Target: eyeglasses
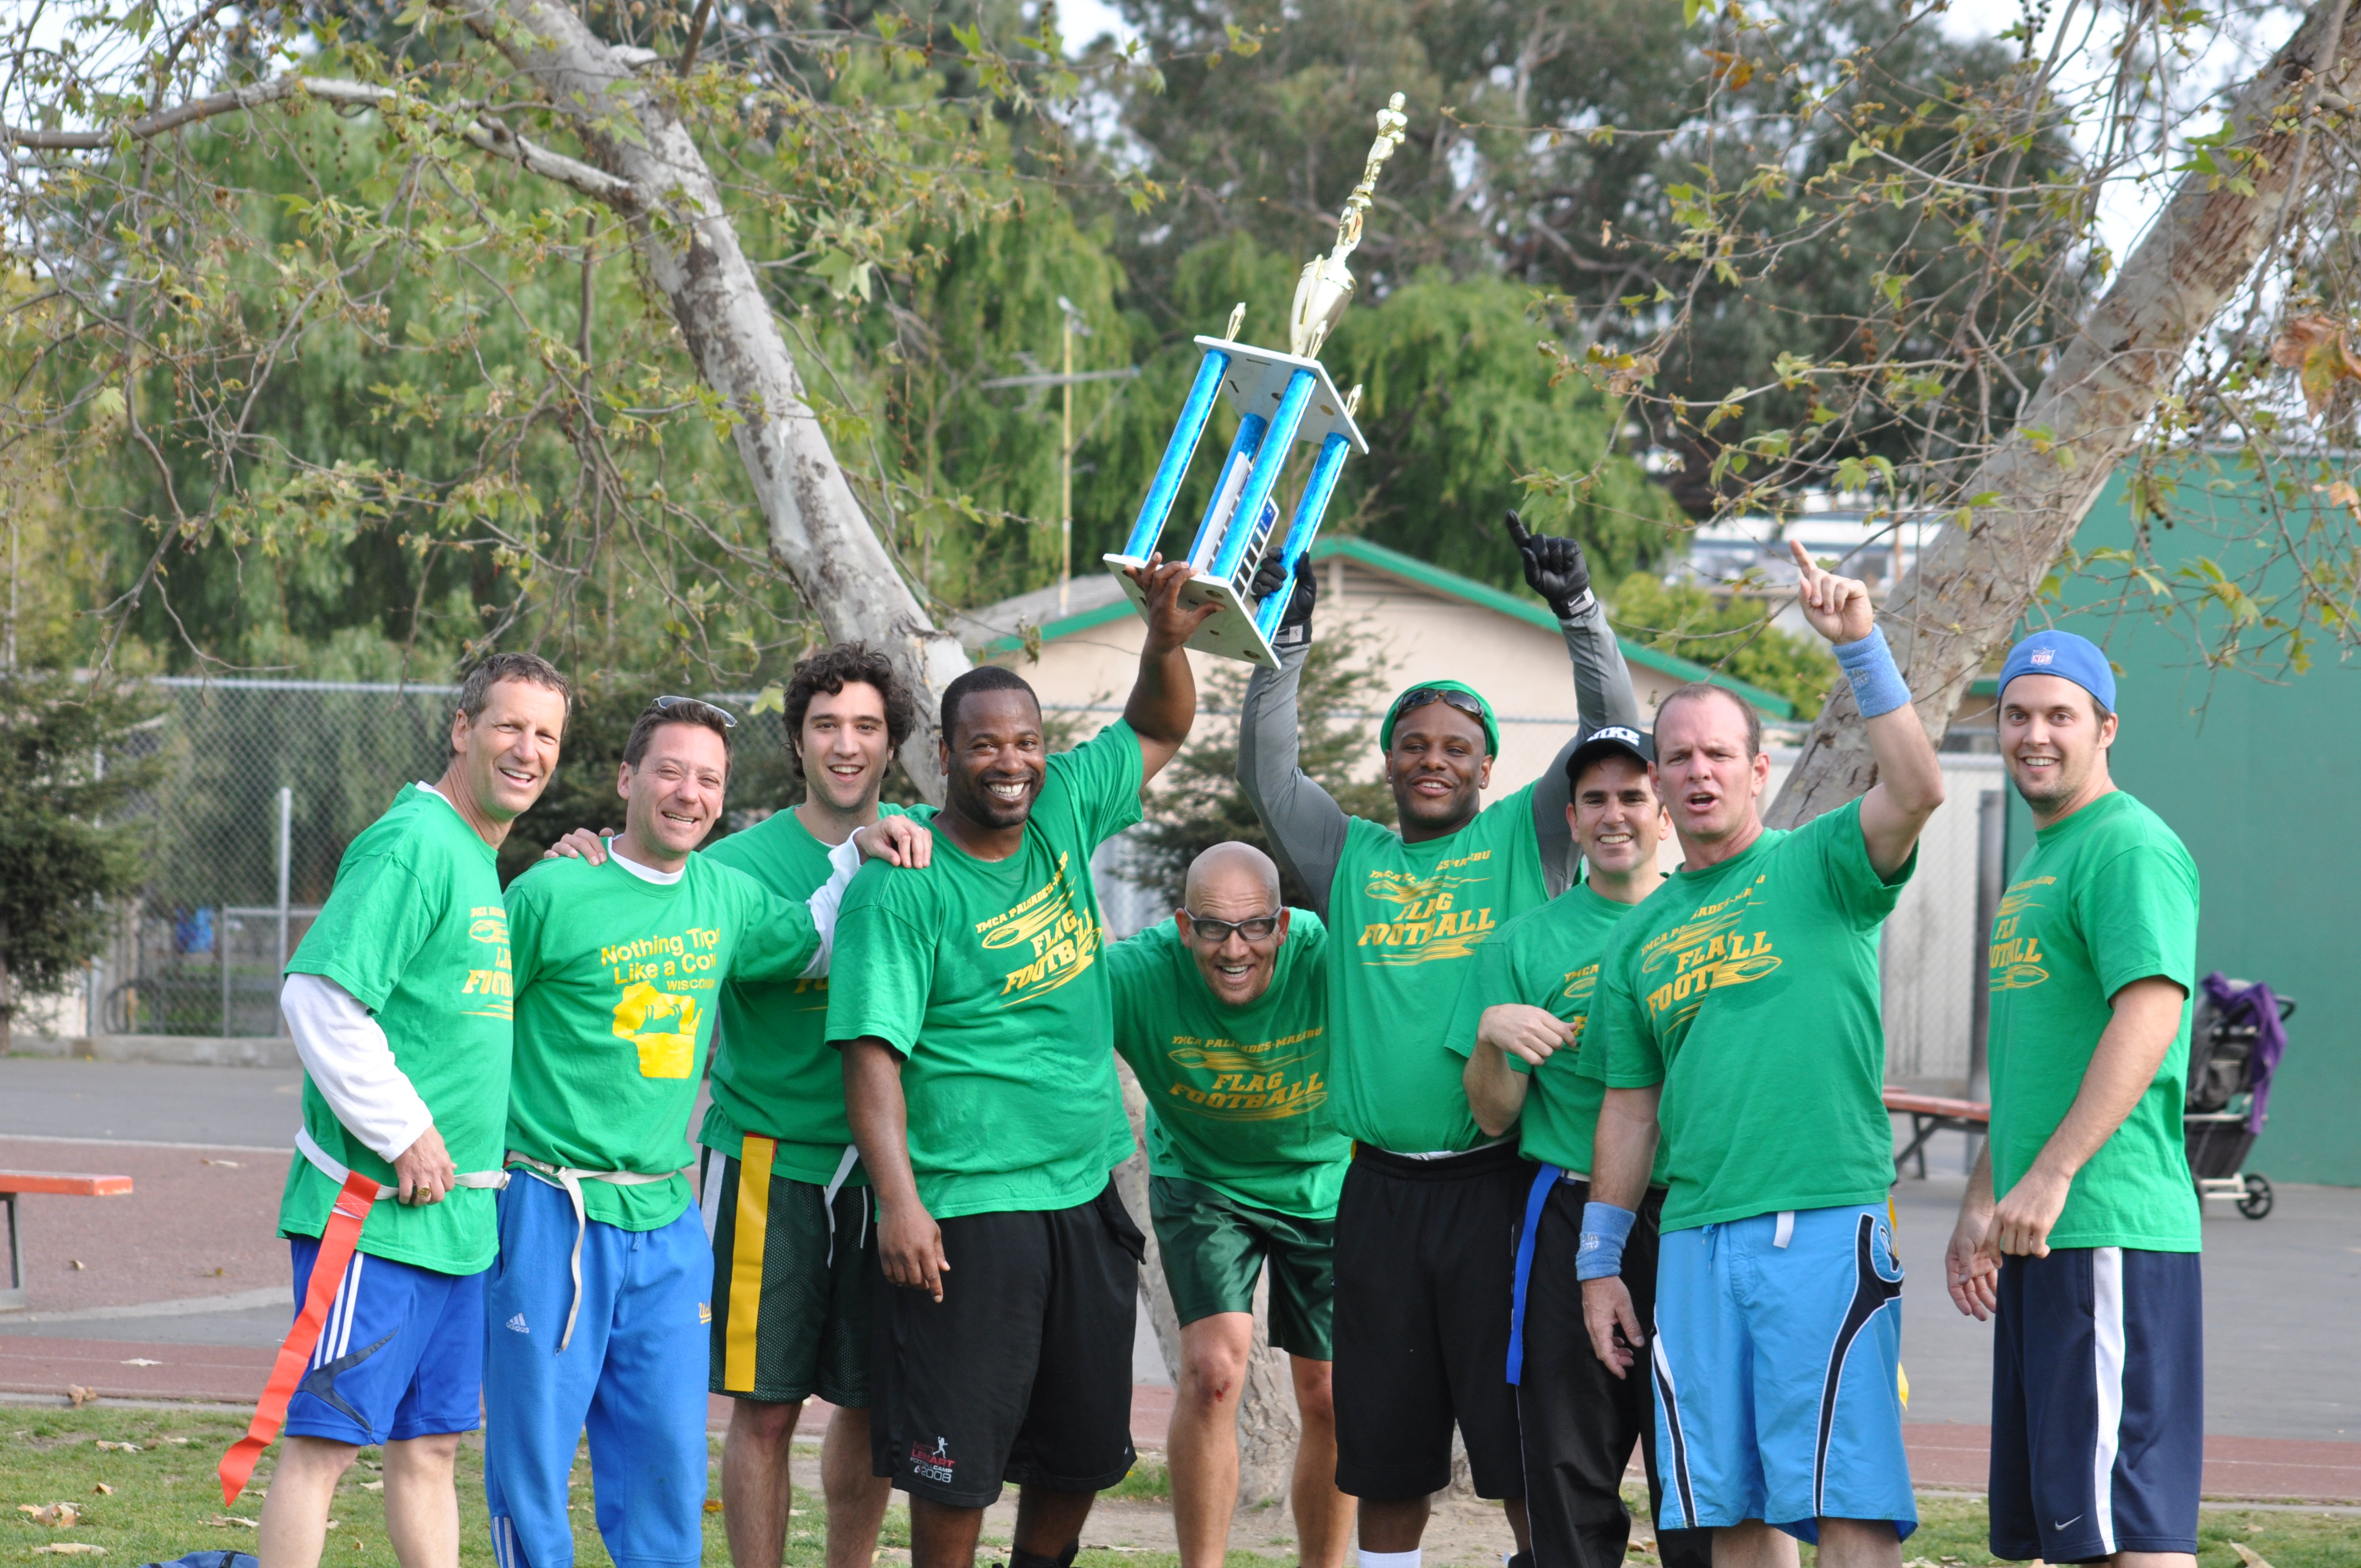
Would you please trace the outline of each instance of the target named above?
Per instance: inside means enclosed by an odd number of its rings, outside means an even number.
[[[1268,939],[1279,928],[1279,916],[1265,916],[1235,922],[1213,919],[1185,911],[1189,916],[1194,939],[1209,945],[1221,945],[1235,932],[1251,943]]]
[[[662,695],[653,699],[651,706],[658,711],[668,713],[680,707],[706,710],[718,717],[725,728],[734,729],[738,723],[737,718],[729,711],[703,699],[674,695]]]
[[[1468,693],[1451,688],[1420,687],[1405,693],[1393,706],[1392,714],[1398,716],[1438,701],[1477,720],[1480,726],[1485,721],[1485,710],[1481,700]]]

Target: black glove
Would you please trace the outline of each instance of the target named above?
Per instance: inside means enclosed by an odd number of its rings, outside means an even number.
[[[1571,617],[1591,592],[1590,576],[1580,544],[1572,538],[1531,534],[1525,528],[1518,513],[1511,510],[1504,513],[1507,529],[1521,555],[1525,579],[1562,620]]]
[[[1317,592],[1316,579],[1308,553],[1296,561],[1293,590],[1272,638],[1272,647],[1278,652],[1309,643],[1310,629]],[[1267,554],[1249,582],[1249,591],[1259,604],[1283,587],[1282,566],[1279,554]]]

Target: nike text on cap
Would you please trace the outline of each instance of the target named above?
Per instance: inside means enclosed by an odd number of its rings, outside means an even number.
[[[1598,729],[1583,739],[1568,758],[1566,771],[1569,788],[1574,787],[1586,769],[1599,759],[1610,754],[1627,755],[1635,758],[1644,766],[1654,764],[1655,755],[1652,735],[1647,731],[1623,725],[1611,725]]]

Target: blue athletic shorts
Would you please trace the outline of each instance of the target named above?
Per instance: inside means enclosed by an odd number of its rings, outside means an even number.
[[[592,1220],[582,1234],[580,1301],[570,1343],[559,1349],[574,1290],[568,1268],[577,1226],[566,1192],[519,1169],[498,1199],[500,1253],[486,1287],[486,1490],[498,1568],[572,1568],[576,1549],[566,1492],[577,1448],[588,1430],[595,1521],[618,1568],[697,1568],[704,1559],[703,1519],[708,1461],[706,1430],[712,1255],[696,1208],[658,1229],[636,1232]]]
[[[2204,1422],[2200,1254],[2107,1247],[2058,1249],[2042,1257],[2009,1256],[2002,1264],[1995,1339],[1990,1481],[1991,1544],[1996,1557],[2059,1563],[2085,1562],[2124,1552],[2196,1553]]]
[[[1653,1361],[1657,1391],[1658,1461],[1664,1482],[1659,1528],[1720,1527],[1760,1519],[1806,1541],[1817,1541],[1819,1518],[1891,1520],[1903,1539],[1916,1527],[1916,1516],[1902,1436],[1898,1374],[1902,1277],[1885,1207],[1877,1204],[1794,1212],[1665,1233],[1661,1238]]]
[[[478,1426],[484,1332],[484,1274],[451,1275],[356,1251],[346,1267],[305,1375],[290,1401],[285,1431],[364,1446],[431,1435],[472,1431]],[[291,1236],[295,1306],[300,1314],[321,1244],[316,1237]]]

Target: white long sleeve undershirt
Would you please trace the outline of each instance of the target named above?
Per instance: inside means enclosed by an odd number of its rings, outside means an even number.
[[[434,1125],[431,1113],[396,1061],[384,1032],[366,1006],[336,982],[312,973],[294,973],[285,978],[280,1004],[307,1074],[342,1125],[383,1159],[392,1161]]]

